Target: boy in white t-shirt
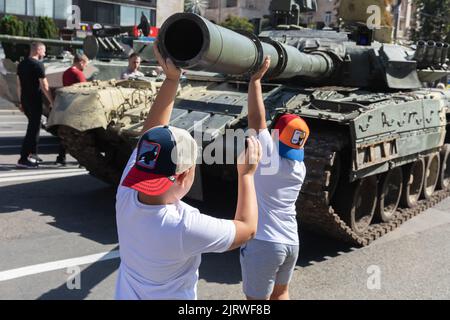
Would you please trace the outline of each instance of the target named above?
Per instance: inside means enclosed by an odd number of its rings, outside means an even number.
[[[253,237],[257,227],[257,204],[254,183],[254,174],[261,155],[261,146],[255,138],[249,139],[247,151],[241,155],[238,171],[239,181],[238,201],[235,220],[222,220],[203,215],[196,209],[180,201],[189,191],[193,183],[197,156],[197,144],[187,131],[168,126],[179,82],[181,72],[170,60],[164,61],[155,45],[155,54],[167,77],[152,107],[145,123],[142,136],[125,169],[116,197],[117,224],[120,248],[121,263],[116,286],[116,299],[132,300],[137,299],[197,299],[198,270],[201,260],[201,254],[208,252],[223,252],[237,248]]]
[[[305,178],[306,170],[303,160],[304,154],[304,146],[309,136],[309,129],[304,120],[294,114],[283,114],[276,121],[272,137],[267,128],[265,107],[262,93],[261,80],[269,68],[271,59],[267,56],[262,67],[252,78],[249,85],[248,106],[248,117],[249,129],[253,129],[257,134],[262,146],[262,159],[255,175],[255,184],[258,202],[259,216],[257,233],[254,240],[250,241],[241,248],[241,263],[244,292],[248,299],[259,300],[271,299],[276,300],[284,300],[289,299],[289,285],[299,253],[299,239],[295,205]]]

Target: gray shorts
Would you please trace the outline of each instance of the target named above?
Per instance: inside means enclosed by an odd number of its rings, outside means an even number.
[[[243,282],[243,289],[246,296],[257,299],[267,299],[272,293],[274,285],[286,285],[290,283],[299,253],[299,246],[276,243],[254,239],[242,246],[240,250],[240,258]]]

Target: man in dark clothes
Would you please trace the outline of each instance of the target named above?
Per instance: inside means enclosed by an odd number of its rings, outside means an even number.
[[[150,33],[150,24],[148,19],[142,11],[140,23],[137,28],[140,30],[142,30],[142,33],[144,37],[148,37]]]
[[[75,54],[73,64],[70,68],[65,71],[63,75],[63,83],[64,87],[73,85],[78,83],[87,82],[85,75],[83,73],[84,69],[88,66],[89,60],[87,56],[82,54]],[[56,160],[56,164],[64,166],[66,165],[66,151],[63,145],[60,142],[59,153]]]
[[[37,147],[39,139],[39,134],[41,122],[43,98],[41,94],[45,94],[52,108],[53,104],[53,99],[49,90],[49,85],[45,73],[44,65],[41,61],[45,56],[46,52],[46,48],[44,44],[39,42],[33,42],[30,48],[30,56],[25,59],[18,65],[17,74],[17,84],[18,96],[20,99],[19,109],[25,114],[28,119],[28,125],[26,135],[24,139],[21,152],[21,156],[17,164],[17,168],[37,168],[39,160],[37,153]]]

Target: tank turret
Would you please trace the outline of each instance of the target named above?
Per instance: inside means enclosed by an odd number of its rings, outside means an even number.
[[[438,45],[431,40],[426,43],[420,42],[415,55],[412,49],[393,44],[383,44],[371,41],[366,33],[360,29],[354,34],[339,33],[334,31],[320,31],[307,29],[297,30],[270,31],[264,32],[258,37],[248,34],[241,34],[214,24],[197,15],[189,13],[178,13],[169,18],[162,26],[159,37],[159,43],[162,54],[172,59],[177,66],[187,69],[208,71],[240,76],[252,73],[261,66],[264,56],[271,55],[271,64],[267,78],[273,80],[300,78],[329,85],[338,85],[364,87],[382,87],[392,89],[414,89],[422,87],[417,68],[436,67],[432,70],[437,78],[442,78],[448,71],[444,62],[448,49],[448,44],[439,43]]]

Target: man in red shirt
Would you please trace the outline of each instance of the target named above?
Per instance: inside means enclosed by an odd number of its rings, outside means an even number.
[[[89,62],[89,59],[84,55],[76,54],[74,58],[74,61],[72,66],[64,72],[63,77],[63,85],[66,86],[70,86],[77,83],[85,82],[87,81],[85,76],[83,73],[84,69],[85,69]]]
[[[87,82],[86,78],[83,72],[89,62],[88,56],[81,54],[75,54],[73,64],[70,68],[65,71],[63,75],[63,86],[70,86],[78,83]],[[66,165],[66,151],[62,144],[60,144],[59,153],[56,160],[56,164],[64,166]]]

